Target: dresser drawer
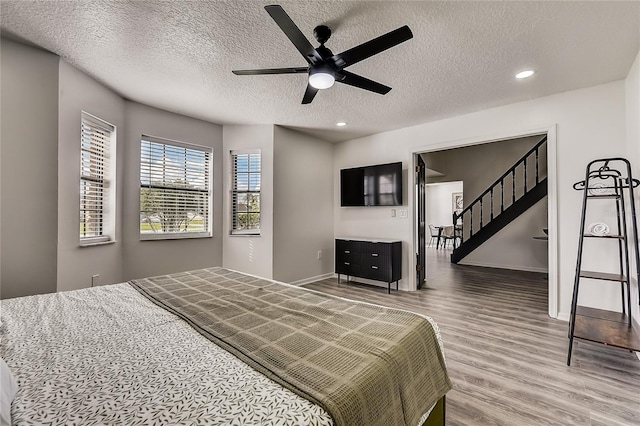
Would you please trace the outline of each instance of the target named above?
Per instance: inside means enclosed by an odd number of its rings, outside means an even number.
[[[362,253],[364,258],[373,257],[371,258],[380,257],[387,257],[387,258],[391,256],[391,245],[386,243],[362,242]]]
[[[361,276],[361,265],[357,263],[353,263],[348,261],[344,261],[336,264],[336,273],[351,276]]]
[[[370,264],[368,265],[362,265],[361,273],[364,278],[375,280],[388,282],[391,281],[391,272],[389,267],[385,265],[380,265]]]
[[[336,240],[336,246],[335,251],[336,259],[340,261],[347,261],[351,263],[359,263],[359,260],[362,254],[362,242],[358,241],[344,240]]]

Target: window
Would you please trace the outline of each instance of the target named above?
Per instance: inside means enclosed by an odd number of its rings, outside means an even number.
[[[166,239],[211,237],[211,212],[212,194],[211,187],[212,165],[212,148],[156,138],[143,135],[141,142],[140,187],[140,239]]]
[[[115,235],[114,212],[115,197],[114,172],[115,164],[111,164],[110,157],[115,158],[115,127],[89,114],[82,112],[81,117],[81,149],[80,172],[80,245],[88,245],[112,241]]]
[[[260,235],[260,200],[261,178],[261,155],[259,151],[243,152],[231,151],[233,172],[232,181],[232,234],[243,234]]]

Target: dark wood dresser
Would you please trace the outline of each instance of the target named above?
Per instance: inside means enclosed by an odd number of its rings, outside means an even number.
[[[388,293],[390,293],[391,283],[395,281],[398,290],[398,283],[402,275],[402,242],[394,240],[354,239],[341,238],[335,240],[335,271],[338,275],[338,282],[340,282],[340,274],[348,277],[359,277],[388,283]]]

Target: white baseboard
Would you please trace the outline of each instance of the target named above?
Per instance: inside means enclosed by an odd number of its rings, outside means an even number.
[[[289,283],[289,284],[297,286],[301,286],[304,285],[318,281],[331,278],[335,276],[335,274],[333,273],[327,273],[329,274],[325,274],[313,277],[307,278]]]
[[[466,261],[462,261],[458,264],[463,265],[494,268],[503,269],[532,272],[548,273],[548,269],[544,268],[525,266],[504,265],[498,264],[493,264],[480,262]]]

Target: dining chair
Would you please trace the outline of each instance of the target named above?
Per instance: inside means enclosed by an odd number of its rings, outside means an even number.
[[[432,246],[435,240],[436,243],[437,241],[439,232],[439,228],[432,224],[429,224],[430,238],[428,245],[428,246]]]
[[[441,237],[443,240],[443,242],[442,246],[446,248],[448,242],[451,241],[452,247],[455,247],[455,240],[457,237],[454,230],[454,226],[443,226],[442,231]]]

